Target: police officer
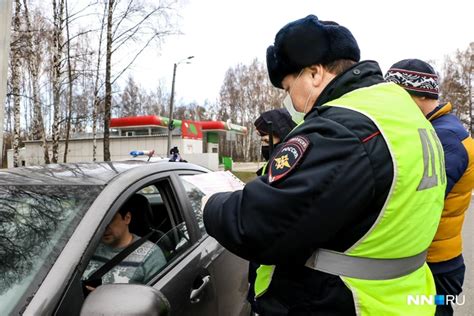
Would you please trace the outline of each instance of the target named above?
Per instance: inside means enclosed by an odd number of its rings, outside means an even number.
[[[182,158],[179,153],[179,150],[177,146],[176,146],[170,149],[170,157],[169,162],[187,162],[186,160],[182,159]]]
[[[436,294],[432,275],[426,263],[426,251],[435,233],[440,217],[446,183],[441,147],[432,127],[406,92],[394,83],[385,83],[378,64],[373,61],[359,62],[360,52],[356,41],[348,29],[333,22],[321,21],[314,14],[286,25],[276,35],[274,44],[267,49],[267,67],[272,84],[288,92],[284,104],[298,125],[288,136],[271,158],[267,174],[248,183],[242,191],[213,194],[207,201],[204,211],[204,220],[207,231],[229,250],[243,258],[264,264],[258,268],[255,289],[260,314],[267,315],[434,315],[435,307],[429,304],[413,304],[415,296]]]
[[[262,156],[267,162],[270,156],[273,151],[274,147],[278,145],[292,130],[296,125],[288,112],[285,108],[277,108],[279,109],[274,109],[264,112],[255,120],[254,125],[258,133],[261,137],[262,145],[261,150]],[[257,171],[257,175],[262,175],[266,170],[266,165]]]
[[[254,125],[261,138],[263,144],[261,148],[262,157],[267,161],[268,161],[275,148],[282,142],[291,131],[295,128],[296,124],[292,119],[288,111],[284,108],[270,110],[263,113],[255,120]],[[250,262],[248,275],[249,285],[249,289],[247,298],[251,305],[253,312],[258,312],[258,308],[255,301],[255,294],[254,290],[256,275],[256,271],[260,265],[254,262]],[[256,173],[259,176],[264,175],[268,170],[266,162]]]

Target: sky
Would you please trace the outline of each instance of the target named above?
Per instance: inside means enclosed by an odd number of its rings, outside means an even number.
[[[439,71],[445,55],[452,54],[458,49],[466,49],[470,42],[474,42],[474,2],[468,0],[432,1],[418,0],[379,1],[371,0],[347,1],[333,0],[319,1],[285,0],[188,0],[182,6],[179,12],[181,17],[180,28],[182,35],[169,37],[160,49],[149,50],[141,57],[133,68],[134,79],[145,88],[153,91],[160,82],[171,91],[173,64],[189,56],[195,56],[189,64],[180,64],[177,69],[175,88],[175,99],[182,103],[196,102],[202,104],[206,99],[213,102],[217,99],[226,71],[240,63],[249,64],[255,57],[265,63],[265,53],[268,46],[273,44],[274,38],[279,29],[289,22],[313,14],[322,20],[332,20],[348,28],[357,40],[361,51],[361,60],[369,59],[378,61],[384,73],[394,62],[407,58],[417,58],[436,62]]]

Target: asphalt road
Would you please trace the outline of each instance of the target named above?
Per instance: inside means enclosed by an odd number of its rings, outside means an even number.
[[[463,293],[461,294],[465,296],[465,304],[461,306],[455,306],[455,315],[462,316],[470,316],[474,315],[474,197],[471,201],[470,207],[467,213],[463,229],[463,254],[465,262],[466,267],[465,282],[463,288]]]

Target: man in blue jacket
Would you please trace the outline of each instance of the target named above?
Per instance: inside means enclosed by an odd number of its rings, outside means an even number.
[[[440,224],[434,239],[428,251],[427,261],[433,273],[438,295],[457,295],[461,293],[464,279],[465,267],[462,252],[462,236],[461,232],[465,214],[470,204],[472,190],[474,186],[474,142],[457,117],[450,113],[453,106],[449,103],[439,103],[439,78],[432,66],[420,59],[405,59],[394,64],[388,71],[385,76],[386,81],[398,84],[408,92],[425,116],[433,125],[442,145],[444,152],[447,180],[445,203]],[[437,315],[453,315],[453,309],[450,303],[437,306]]]

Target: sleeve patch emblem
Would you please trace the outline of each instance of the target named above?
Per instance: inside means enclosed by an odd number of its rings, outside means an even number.
[[[269,183],[272,183],[281,179],[285,177],[292,170],[296,167],[298,163],[301,159],[308,148],[310,143],[307,137],[303,136],[296,136],[287,141],[277,153],[271,161],[268,176],[269,174]]]

